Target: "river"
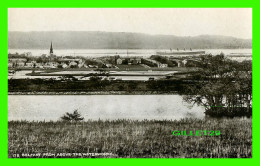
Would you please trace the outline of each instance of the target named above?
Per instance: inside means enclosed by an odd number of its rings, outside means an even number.
[[[127,119],[137,120],[152,119],[161,120],[165,119],[172,120],[190,117],[197,118],[204,118],[204,108],[196,105],[192,106],[192,105],[183,101],[181,95],[37,95],[8,95],[8,121],[13,120],[44,121],[49,121],[51,120],[56,121],[66,112],[73,112],[73,110],[77,109],[85,119],[97,120],[99,119],[104,120]]]

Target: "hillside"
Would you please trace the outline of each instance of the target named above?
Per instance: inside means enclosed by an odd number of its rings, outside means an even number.
[[[233,49],[236,48],[252,48],[252,39],[242,39],[231,37],[225,36],[221,36],[203,35],[192,37],[184,37],[169,35],[151,35],[139,33],[111,32],[87,31],[64,31],[26,32],[19,32],[13,31],[8,33],[8,49],[45,49],[49,47],[52,40],[55,49],[128,49],[163,49],[174,48],[172,49],[181,48],[206,49],[229,48]]]

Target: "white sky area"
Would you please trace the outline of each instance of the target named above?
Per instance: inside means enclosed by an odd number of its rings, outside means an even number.
[[[120,32],[135,32],[151,34],[159,34],[183,36],[194,36],[206,34],[211,35],[220,35],[231,36],[241,38],[252,38],[252,8],[8,8],[8,30],[11,31],[97,31]]]

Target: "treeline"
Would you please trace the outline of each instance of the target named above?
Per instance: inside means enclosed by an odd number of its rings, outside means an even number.
[[[111,80],[101,80],[101,77],[92,76],[90,80],[82,81],[83,80],[78,80],[71,76],[67,76],[62,80],[46,79],[8,79],[8,91],[11,92],[77,92],[100,91],[126,91],[130,93],[136,91],[154,91],[154,92],[158,91],[169,92],[175,92],[184,93],[184,89],[188,84],[192,84],[192,82],[188,82],[181,80],[163,80],[141,81],[133,81]]]

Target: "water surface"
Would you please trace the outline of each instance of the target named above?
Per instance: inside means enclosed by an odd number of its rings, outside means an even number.
[[[168,119],[179,119],[188,117],[203,118],[204,116],[204,108],[190,105],[182,100],[182,96],[178,95],[8,95],[8,120],[17,120],[40,121],[45,120],[47,121],[52,120],[56,121],[66,112],[73,112],[76,108],[80,112],[85,119],[91,119],[95,120],[100,119],[104,120],[125,119],[141,120],[146,119],[155,119],[159,120]]]
[[[76,56],[93,57],[112,56],[116,55],[125,56],[139,56],[148,57],[155,54],[160,51],[164,52],[165,51],[169,51],[169,49],[128,49],[130,50],[124,49],[55,49],[54,47],[54,53],[59,56]],[[210,54],[215,55],[222,53],[226,55],[237,54],[244,54],[248,56],[252,56],[252,49],[198,49],[200,50],[195,49],[192,51],[197,51],[202,50],[206,52],[206,54]],[[10,53],[16,53],[16,52],[20,54],[24,53],[31,52],[33,56],[40,56],[43,54],[49,54],[49,48],[45,48],[47,49],[8,49],[9,54]]]

